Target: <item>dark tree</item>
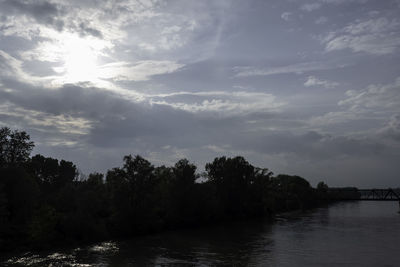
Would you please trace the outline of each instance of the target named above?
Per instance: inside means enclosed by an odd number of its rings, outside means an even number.
[[[0,128],[0,167],[3,167],[12,164],[26,162],[29,158],[29,156],[34,146],[34,144],[30,139],[29,135],[23,131],[11,131],[8,127]]]
[[[2,214],[1,223],[3,227],[0,231],[0,246],[1,244],[1,239],[4,238],[8,239],[11,244],[9,245],[16,245],[17,241],[27,243],[29,239],[30,226],[34,213],[35,208],[37,207],[39,191],[38,187],[34,179],[22,168],[15,166],[11,166],[9,167],[0,169],[0,199],[1,197],[0,209]]]
[[[106,185],[110,208],[110,217],[109,228],[114,236],[122,236],[126,234],[132,234],[130,223],[130,217],[128,213],[130,209],[130,190],[128,181],[125,176],[126,176],[125,172],[119,168],[114,168],[107,171],[106,178]]]
[[[255,168],[242,157],[229,158],[223,157],[217,158],[211,163],[206,164],[206,170],[210,181],[216,185],[217,194],[224,211],[228,216],[241,217],[245,215],[248,198],[248,191],[250,186],[255,180]]]
[[[35,155],[31,159],[29,166],[30,171],[31,171],[33,176],[37,178],[39,184],[54,184],[59,174],[59,167],[58,160],[49,157],[45,157],[39,154]]]
[[[62,160],[60,162],[56,159],[49,157],[45,157],[39,154],[32,157],[28,165],[31,172],[33,176],[37,178],[39,184],[43,184],[55,186],[59,188],[71,183],[77,178],[78,172],[76,167],[73,163],[68,161]]]
[[[321,181],[321,183],[320,181],[317,185],[317,190],[318,192],[327,193],[327,192],[329,188],[327,184]]]
[[[312,202],[315,198],[315,191],[310,185],[308,181],[301,177],[281,174],[276,177],[272,179],[272,187],[276,197],[279,203],[275,203],[278,209],[288,210],[299,209],[304,209],[312,206]]]
[[[311,207],[321,199],[326,199],[330,191],[324,183],[319,183],[315,191],[306,180],[298,176],[280,175],[273,177],[269,170],[255,167],[240,156],[231,158],[223,157],[216,158],[205,166],[206,171],[203,182],[198,180],[197,167],[186,159],[181,159],[173,166],[154,167],[150,162],[140,156],[124,156],[122,167],[109,170],[105,177],[100,173],[92,173],[87,178],[79,179],[76,166],[71,162],[38,155],[29,158],[33,145],[26,133],[3,127],[0,131],[0,250],[10,249],[24,245],[42,249],[58,243],[63,245],[102,240],[118,237],[126,238],[136,234],[141,234],[171,228],[184,227],[244,218],[270,216],[276,212]]]
[[[171,199],[173,204],[175,216],[176,223],[181,223],[186,224],[190,221],[194,219],[196,214],[196,210],[194,210],[194,200],[195,202],[194,188],[196,177],[196,166],[192,164],[186,159],[180,159],[175,165],[172,169],[173,174],[173,178],[171,190]]]

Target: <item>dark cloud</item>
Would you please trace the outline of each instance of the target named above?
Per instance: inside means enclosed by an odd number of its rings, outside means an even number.
[[[14,55],[12,54],[17,55],[17,52],[22,51],[26,51],[32,49],[36,46],[36,42],[28,42],[22,38],[21,37],[13,36],[1,36],[0,34],[0,50],[7,51],[9,54]],[[0,27],[0,33],[1,31],[1,25]]]
[[[200,151],[207,147],[215,146],[222,148],[220,152],[210,151],[205,154],[216,156],[226,154],[231,155],[233,150],[245,155],[249,151],[262,155],[287,155],[294,164],[286,167],[288,171],[294,171],[308,173],[309,166],[296,167],[296,160],[300,162],[306,159],[315,163],[315,166],[327,164],[322,162],[339,162],[344,158],[357,158],[361,159],[375,157],[388,158],[387,152],[391,150],[377,139],[356,138],[345,136],[334,136],[313,131],[302,133],[293,133],[287,130],[256,130],[246,122],[263,118],[267,122],[279,121],[280,115],[264,115],[257,113],[244,116],[222,117],[205,116],[176,109],[163,105],[153,105],[143,102],[133,102],[125,99],[112,92],[93,87],[87,88],[74,85],[66,85],[57,89],[46,89],[31,86],[13,81],[3,81],[6,85],[16,89],[10,92],[0,91],[0,104],[12,104],[30,111],[36,111],[40,114],[31,117],[20,113],[15,114],[1,115],[0,120],[4,123],[11,123],[19,120],[21,127],[33,132],[33,136],[40,136],[39,142],[59,142],[58,147],[63,147],[62,139],[67,146],[65,148],[81,162],[87,162],[88,150],[97,151],[98,155],[103,155],[103,159],[97,158],[99,162],[104,160],[105,151],[113,150],[115,159],[111,161],[114,165],[123,153],[142,153],[146,156],[152,151],[158,151],[165,147],[188,150],[192,152],[185,155],[192,155],[194,151]],[[72,120],[82,118],[88,122],[90,126],[85,134],[63,133],[58,129],[59,125],[44,125],[36,124],[31,120],[46,121],[47,114],[68,116]],[[48,151],[47,147],[39,144],[37,152]],[[68,141],[74,145],[68,147]],[[61,156],[63,150],[57,150]],[[100,169],[113,167],[111,165]],[[274,168],[267,163],[267,167]]]
[[[385,126],[381,129],[380,129],[379,133],[386,137],[387,137],[398,142],[400,142],[400,114],[396,114],[394,115],[393,115]]]
[[[60,6],[50,2],[46,1],[34,1],[12,0],[6,0],[1,3],[0,2],[0,6],[4,11],[8,11],[8,14],[12,13],[17,14],[22,14],[30,16],[40,23],[44,24],[51,25],[55,28],[60,31],[64,28],[64,22],[57,17],[64,12]]]
[[[23,62],[22,68],[25,72],[34,76],[43,77],[54,75],[57,73],[55,72],[52,67],[56,64],[46,61],[33,60],[31,61],[27,61]]]
[[[252,131],[252,124],[245,124],[249,120],[258,119],[262,116],[257,113],[244,116],[221,118],[201,116],[162,105],[150,105],[146,103],[135,103],[120,97],[113,93],[97,88],[86,88],[73,85],[66,85],[56,90],[31,87],[21,83],[8,81],[7,86],[21,89],[10,92],[1,92],[1,99],[26,109],[38,111],[55,115],[66,114],[87,119],[92,125],[89,134],[86,138],[88,142],[96,146],[122,146],[129,140],[141,139],[147,142],[159,145],[172,145],[183,148],[213,144],[228,144],[235,148],[246,150],[250,149],[262,153],[295,153],[300,156],[305,156],[315,158],[331,158],[343,155],[355,156],[364,155],[375,155],[381,153],[384,148],[382,144],[369,140],[359,139],[343,136],[333,136],[312,131],[302,134],[294,134],[289,131]],[[276,115],[271,118],[279,119]],[[268,116],[264,119],[268,121]]]
[[[91,35],[98,38],[102,38],[103,37],[101,31],[98,30],[87,25],[87,22],[81,22],[79,25],[79,30],[80,34],[84,36],[87,35]]]
[[[301,134],[297,134],[287,131],[268,131],[252,133],[245,131],[238,134],[233,142],[239,149],[257,151],[260,153],[275,154],[285,153],[295,155],[299,158],[307,158],[315,161],[324,160],[335,160],[344,156],[358,157],[363,156],[375,156],[382,155],[387,147],[376,139],[357,138],[346,136],[334,136],[313,131]]]

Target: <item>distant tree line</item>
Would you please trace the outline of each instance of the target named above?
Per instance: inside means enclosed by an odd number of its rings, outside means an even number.
[[[8,127],[0,128],[0,250],[25,247],[44,248],[56,244],[71,244],[96,241],[114,238],[122,238],[167,229],[200,225],[254,217],[268,217],[278,212],[309,208],[317,205],[319,199],[327,199],[327,186],[321,182],[315,190],[305,179],[298,176],[282,175],[275,176],[267,169],[254,167],[241,156],[231,158],[223,157],[216,158],[205,166],[204,181],[197,182],[196,166],[186,159],[181,159],[173,167],[162,166],[156,167],[140,156],[124,156],[122,167],[113,168],[104,175],[100,173],[93,173],[84,179],[78,173],[76,166],[71,162],[38,155],[29,157],[34,145],[30,140],[29,135],[22,131],[11,131]]]

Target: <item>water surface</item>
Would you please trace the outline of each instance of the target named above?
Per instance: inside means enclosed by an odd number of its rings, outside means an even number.
[[[398,202],[359,201],[357,202],[344,202],[302,213],[281,216],[273,223],[258,221],[239,222],[198,229],[189,229],[166,232],[121,242],[110,241],[84,247],[61,251],[54,251],[40,254],[26,253],[6,258],[2,264],[6,266],[147,266],[182,265],[211,266],[215,265],[260,266],[400,266],[400,218]]]

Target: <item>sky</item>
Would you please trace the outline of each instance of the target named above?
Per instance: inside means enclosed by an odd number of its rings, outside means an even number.
[[[331,186],[400,187],[400,0],[270,0],[207,0],[201,1],[167,0],[0,0],[0,125],[28,132],[35,144],[33,153],[73,161],[82,173],[103,172],[122,165],[122,156],[139,154],[156,165],[172,165],[183,157],[197,165],[200,171],[216,157],[242,155],[253,165],[270,169],[274,172],[302,176],[313,184],[324,181]]]

